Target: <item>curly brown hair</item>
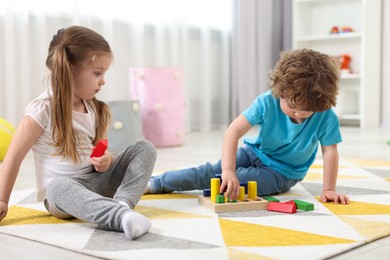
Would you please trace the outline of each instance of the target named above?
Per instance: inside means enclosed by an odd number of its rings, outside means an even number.
[[[270,85],[273,94],[276,98],[280,97],[286,99],[290,106],[306,111],[318,112],[327,110],[336,105],[337,95],[338,95],[340,74],[339,67],[336,59],[322,53],[309,49],[299,49],[297,50],[287,51],[281,52],[280,59],[275,66],[273,70],[269,75],[271,81]]]

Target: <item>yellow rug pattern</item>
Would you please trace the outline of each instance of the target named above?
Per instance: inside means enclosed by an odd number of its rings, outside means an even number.
[[[338,191],[350,195],[351,202],[348,206],[320,202],[319,197],[322,187],[322,165],[316,161],[305,179],[288,192],[275,196],[281,201],[297,199],[313,203],[315,207],[313,211],[298,210],[294,215],[263,210],[237,212],[215,213],[198,204],[197,199],[199,191],[158,195],[144,195],[135,209],[152,220],[152,227],[149,233],[134,241],[127,241],[123,233],[104,230],[100,229],[95,225],[78,220],[60,220],[49,215],[42,204],[35,201],[36,194],[34,190],[24,190],[13,193],[8,215],[0,224],[0,233],[17,236],[83,253],[108,259],[173,259],[214,259],[289,259],[293,256],[298,259],[323,259],[340,253],[390,234],[390,162],[347,160],[342,160],[339,173]]]

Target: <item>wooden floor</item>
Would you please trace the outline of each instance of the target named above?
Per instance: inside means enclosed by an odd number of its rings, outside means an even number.
[[[155,175],[167,170],[199,164],[208,161],[214,161],[220,158],[220,154],[223,131],[216,130],[209,132],[194,132],[186,135],[185,143],[183,146],[168,148],[159,148],[157,158]],[[361,129],[352,127],[348,128],[342,128],[343,139],[343,143],[339,145],[340,158],[358,158],[372,160],[385,160],[390,161],[390,146],[386,144],[390,136],[390,129]],[[25,259],[34,260],[65,259],[69,260],[74,259],[80,260],[95,259],[99,258],[84,255],[63,249],[11,236],[0,234],[0,260],[14,260]],[[333,259],[352,259],[356,260],[371,259],[379,260],[384,259],[390,259],[390,236],[373,242],[332,258]],[[34,168],[31,154],[28,154],[22,165],[14,190],[30,188],[35,187],[35,181]],[[256,131],[252,131],[249,135],[254,135]]]

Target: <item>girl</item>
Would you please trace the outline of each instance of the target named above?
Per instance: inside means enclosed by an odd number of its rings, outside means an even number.
[[[38,200],[43,201],[48,212],[58,218],[76,218],[118,231],[123,231],[128,239],[134,239],[149,231],[151,224],[150,220],[132,210],[140,199],[153,170],[157,152],[149,141],[138,141],[114,157],[107,151],[99,158],[90,158],[91,149],[99,140],[107,138],[107,132],[110,119],[110,112],[107,105],[94,97],[105,83],[104,75],[111,64],[113,57],[110,46],[102,36],[87,28],[79,26],[72,26],[59,30],[50,43],[46,64],[50,71],[51,87],[28,105],[24,116],[17,129],[4,160],[0,180],[0,221],[6,216],[8,209],[8,201],[22,161],[29,150],[32,149],[36,171]]]

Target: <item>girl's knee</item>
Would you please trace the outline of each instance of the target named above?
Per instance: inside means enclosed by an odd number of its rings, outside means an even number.
[[[70,179],[71,178],[65,177],[57,177],[54,179],[47,185],[46,190],[46,196],[49,201],[55,200],[58,194],[68,190],[68,183]]]
[[[134,146],[140,149],[141,149],[150,155],[151,157],[155,159],[157,154],[157,152],[155,146],[149,141],[145,139],[139,139],[132,145]]]

